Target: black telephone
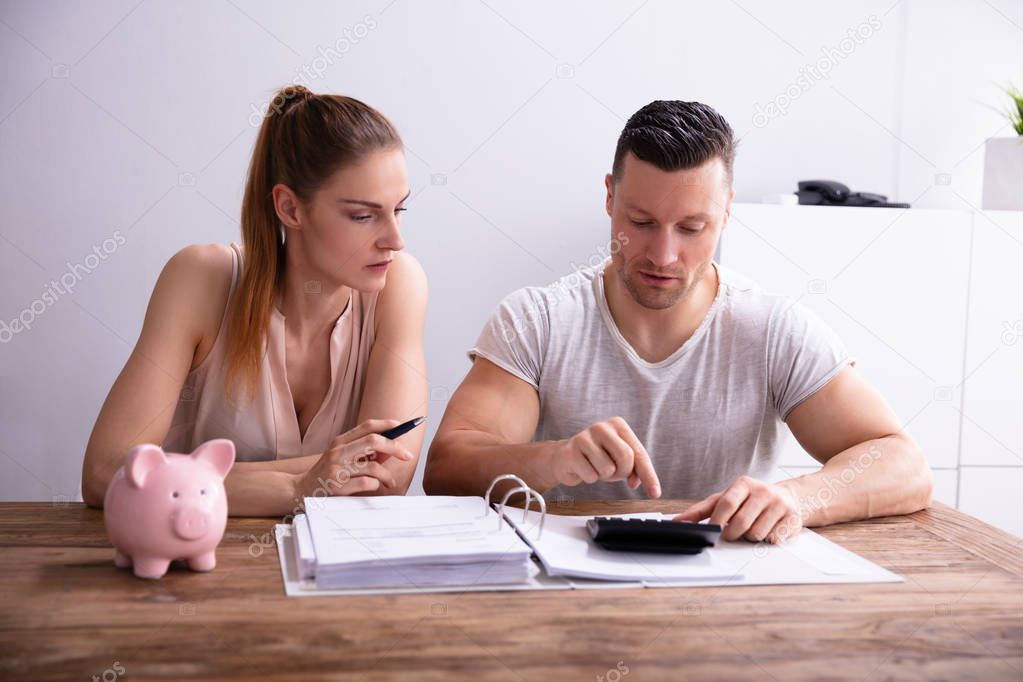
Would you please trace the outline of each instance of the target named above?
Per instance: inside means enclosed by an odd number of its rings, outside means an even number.
[[[885,195],[863,192],[850,192],[849,188],[843,184],[833,180],[809,180],[798,182],[798,200],[800,205],[831,205],[871,207],[910,208],[909,203],[888,202]]]

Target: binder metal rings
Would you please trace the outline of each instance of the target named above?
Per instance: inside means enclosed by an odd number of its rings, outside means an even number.
[[[507,492],[502,499],[497,509],[498,523],[498,530],[503,525],[505,506],[512,495],[519,493],[525,493],[526,501],[523,512],[523,523],[528,517],[528,511],[534,498],[537,502],[541,514],[538,528],[537,539],[541,538],[547,510],[544,496],[528,486],[521,478],[514,474],[506,474],[497,477],[493,480],[487,490],[484,500],[484,516],[488,515],[490,510],[493,491],[497,484],[505,480],[512,480],[519,484]]]

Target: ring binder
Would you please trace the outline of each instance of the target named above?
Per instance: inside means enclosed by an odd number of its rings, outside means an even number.
[[[513,480],[520,485],[508,491],[502,499],[497,509],[498,525],[499,531],[504,521],[504,512],[507,502],[511,496],[517,493],[524,493],[526,498],[523,514],[523,524],[526,520],[534,495],[540,509],[540,520],[538,526],[537,539],[541,539],[547,512],[544,496],[528,486],[521,478],[514,474],[507,474],[496,477],[491,483],[484,498],[485,511],[484,516],[488,515],[490,510],[492,493],[497,484],[505,480]]]
[[[488,516],[490,509],[492,492],[498,483],[505,480],[513,480],[519,484],[519,486],[529,489],[531,493],[532,491],[522,478],[514,474],[505,474],[497,477],[492,481],[487,490],[483,500],[484,510],[484,516]],[[529,504],[527,499],[527,509]],[[526,497],[529,498],[529,492]]]

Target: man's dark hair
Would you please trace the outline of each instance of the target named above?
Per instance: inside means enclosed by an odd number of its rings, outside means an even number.
[[[709,106],[698,102],[656,100],[647,104],[630,117],[620,135],[616,147],[612,169],[613,181],[620,179],[625,157],[629,151],[640,159],[666,171],[695,168],[715,157],[720,158],[724,164],[728,183],[731,184],[736,142],[733,136],[733,130],[723,116]]]

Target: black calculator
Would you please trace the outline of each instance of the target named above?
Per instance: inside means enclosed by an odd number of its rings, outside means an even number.
[[[692,555],[700,553],[704,548],[714,546],[722,531],[722,525],[683,522],[664,519],[595,517],[587,521],[587,528],[595,544],[606,550]]]

